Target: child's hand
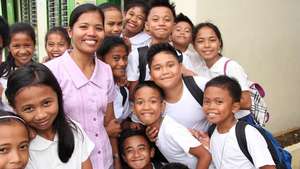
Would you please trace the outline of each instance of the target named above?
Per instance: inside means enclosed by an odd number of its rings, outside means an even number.
[[[200,141],[203,146],[207,149],[209,149],[210,142],[210,138],[209,138],[208,134],[202,131],[200,131],[193,129],[189,129],[189,130],[194,137]]]
[[[150,141],[155,142],[157,138],[158,133],[158,129],[155,127],[149,127],[149,125],[146,129],[146,134]]]
[[[119,122],[115,119],[114,119],[112,120],[111,120],[105,128],[106,128],[107,133],[109,137],[118,137],[121,131],[121,126]]]
[[[132,129],[139,130],[143,127],[142,126],[140,123],[131,122],[130,125],[131,130]]]
[[[198,74],[192,71],[193,70],[188,69],[184,66],[182,66],[182,72],[183,76],[195,76]]]

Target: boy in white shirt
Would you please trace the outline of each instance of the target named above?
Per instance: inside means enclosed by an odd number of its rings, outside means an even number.
[[[204,91],[203,110],[206,115],[209,122],[216,124],[216,128],[211,135],[210,145],[210,149],[212,156],[213,163],[217,169],[253,169],[257,168],[264,169],[275,169],[275,165],[271,155],[268,149],[268,146],[264,138],[257,129],[249,125],[246,126],[245,133],[249,152],[253,160],[253,164],[249,161],[240,148],[236,136],[236,127],[237,121],[234,116],[234,113],[238,112],[240,107],[241,92],[241,88],[239,84],[236,80],[226,76],[219,76],[214,78],[207,83]]]
[[[137,85],[134,91],[134,101],[133,110],[141,122],[148,127],[154,127],[158,129],[158,134],[157,138],[155,142],[160,151],[166,158],[170,162],[178,162],[182,163],[186,165],[191,169],[207,169],[209,166],[211,160],[211,156],[207,149],[196,139],[192,135],[186,127],[177,122],[168,115],[162,116],[165,108],[164,95],[162,89],[157,86],[154,82],[150,81],[146,81]]]

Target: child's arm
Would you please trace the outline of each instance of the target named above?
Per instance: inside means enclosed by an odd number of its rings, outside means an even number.
[[[275,169],[277,168],[273,165],[268,165],[260,167],[260,169]]]
[[[197,169],[208,169],[210,164],[211,160],[212,159],[210,154],[206,148],[203,148],[205,147],[201,145],[197,147],[190,148],[189,153],[195,156],[198,160],[197,165]]]
[[[82,167],[80,168],[85,169],[92,169],[92,164],[89,158],[87,160],[82,163]]]

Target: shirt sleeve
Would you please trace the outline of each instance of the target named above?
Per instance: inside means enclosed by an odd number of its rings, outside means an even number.
[[[117,95],[115,90],[113,77],[111,68],[110,67],[109,65],[108,68],[108,86],[107,91],[108,103],[112,103],[116,97],[116,95]]]
[[[268,146],[264,138],[257,129],[249,125],[247,125],[245,129],[246,138],[247,142],[247,146],[250,154],[253,160],[254,164],[255,167],[258,168],[267,165],[275,165],[271,155],[269,151]]]
[[[95,146],[95,145],[90,139],[87,135],[86,133],[80,125],[79,123],[74,123],[76,124],[78,128],[76,136],[78,137],[74,139],[78,139],[78,143],[81,148],[80,149],[82,150],[81,153],[81,162],[83,162],[87,160],[90,156]],[[76,153],[80,153],[81,152],[74,152]]]
[[[243,68],[235,61],[231,60],[228,64],[226,70],[226,75],[229,75],[227,76],[232,77],[236,79],[239,83],[242,89],[242,91],[246,91],[249,90],[249,86],[248,77]]]
[[[139,57],[138,50],[136,49],[132,51],[128,56],[127,74],[127,76],[128,81],[137,81],[139,79],[140,73],[138,68],[139,64]]]
[[[170,133],[173,140],[176,144],[177,143],[188,155],[191,147],[192,148],[200,146],[201,144],[196,138],[192,136],[192,135],[187,128],[179,124],[177,125],[172,125],[172,133]]]

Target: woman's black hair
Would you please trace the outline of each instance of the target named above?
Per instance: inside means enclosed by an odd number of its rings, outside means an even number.
[[[9,41],[9,26],[6,20],[1,16],[0,17],[0,36],[2,37],[3,43],[3,47],[6,47],[8,45]]]
[[[104,20],[105,20],[103,12],[93,4],[87,3],[80,5],[75,8],[72,12],[69,19],[69,26],[72,30],[72,28],[77,21],[79,17],[83,14],[88,12],[92,12],[94,11],[99,12],[100,15],[102,19],[102,23],[104,26]]]
[[[153,89],[158,91],[160,95],[160,99],[163,100],[164,100],[165,96],[163,89],[161,88],[152,81],[150,80],[142,82],[141,82],[134,88],[133,95],[134,96],[136,92],[140,89],[144,87],[149,87]],[[135,101],[135,98],[134,99]]]
[[[45,36],[45,43],[46,41],[45,46],[48,40],[49,35],[54,34],[58,34],[62,36],[64,38],[68,45],[69,47],[71,44],[71,40],[66,29],[62,27],[58,26],[59,27],[54,27],[49,30]]]
[[[178,55],[176,50],[173,46],[168,43],[157,43],[159,44],[155,44],[150,47],[147,53],[147,62],[150,70],[151,70],[151,66],[153,59],[155,55],[162,52],[170,54],[176,58],[179,63],[183,62],[182,61],[182,55]]]
[[[63,105],[63,100],[62,91],[58,82],[55,77],[52,73],[45,65],[38,63],[32,63],[20,68],[15,71],[9,76],[7,84],[7,88],[5,92],[7,98],[10,105],[15,108],[15,98],[19,91],[25,87],[32,86],[44,85],[49,87],[57,94],[58,104],[58,113],[53,123],[53,129],[57,132],[58,136],[58,155],[61,161],[65,163],[69,160],[74,152],[75,141],[73,131],[72,129],[77,129],[73,122],[65,115]]]
[[[11,26],[9,35],[11,39],[15,34],[19,33],[23,33],[29,36],[32,40],[34,45],[36,44],[35,33],[34,29],[30,24],[26,23],[23,23],[19,22],[21,23],[16,23]],[[10,51],[8,54],[7,60],[0,65],[0,77],[7,77],[12,73],[10,72],[14,71],[17,67],[15,63],[15,60],[12,55]],[[11,40],[9,40],[9,43],[11,43]]]
[[[242,91],[240,86],[237,80],[234,78],[229,77],[224,75],[220,75],[212,79],[206,83],[205,89],[204,91],[209,87],[218,87],[228,91],[234,102],[240,102],[241,96]]]
[[[118,36],[106,36],[103,41],[101,46],[98,49],[96,53],[98,58],[104,61],[104,56],[111,51],[114,47],[123,46],[125,49],[128,56],[129,52],[129,47],[128,47],[123,39],[124,38],[122,38]]]
[[[217,37],[220,42],[220,48],[222,51],[223,47],[223,42],[222,38],[221,33],[217,26],[209,22],[203,22],[205,23],[201,23],[197,25],[196,25],[193,31],[192,38],[193,43],[195,43],[196,37],[197,37],[197,33],[199,32],[201,28],[206,27],[207,27],[213,30],[215,33]]]
[[[134,7],[138,7],[142,8],[145,15],[145,19],[147,18],[149,11],[149,5],[143,0],[129,0],[125,6],[124,9],[125,14],[129,9],[130,9]]]
[[[16,114],[12,112],[0,109],[0,124],[5,123],[10,123],[14,121],[15,121],[22,124],[25,128],[27,132],[28,136],[28,141],[29,139],[29,128],[27,124],[21,117]]]

